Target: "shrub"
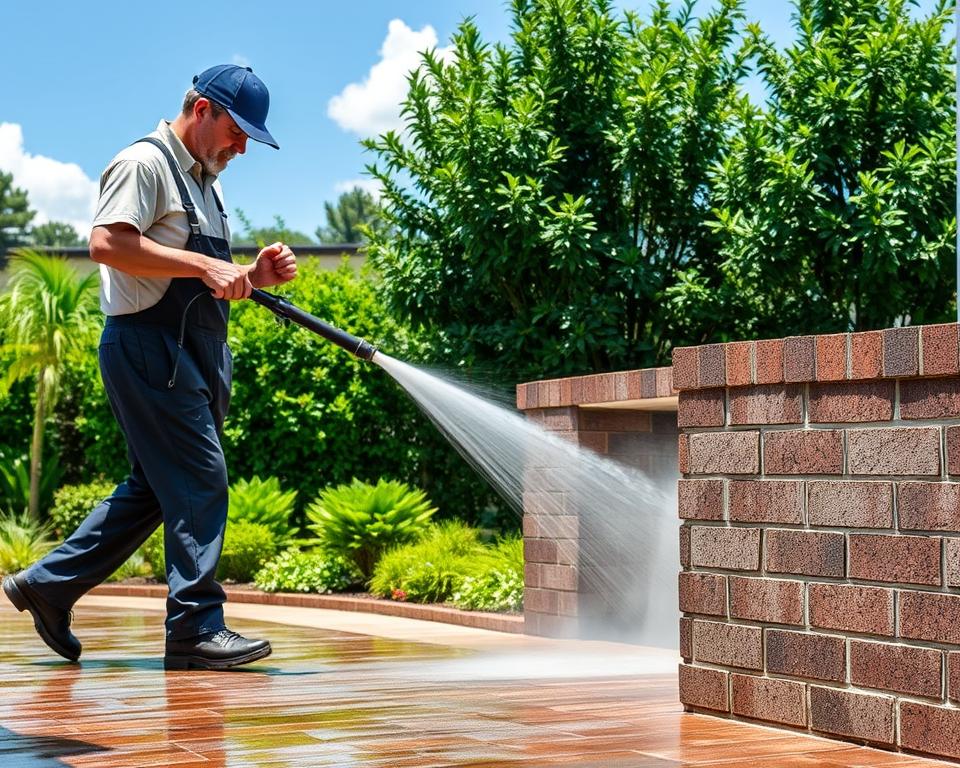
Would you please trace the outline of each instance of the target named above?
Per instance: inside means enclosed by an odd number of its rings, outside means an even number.
[[[165,558],[164,549],[163,528],[162,523],[144,543],[140,549],[144,556],[152,571],[154,578],[162,582],[166,582]]]
[[[217,572],[217,578],[224,581],[243,582],[250,582],[266,561],[273,557],[277,550],[277,541],[272,531],[265,525],[243,521],[235,523],[229,523],[226,531],[223,550]]]
[[[28,452],[19,453],[8,447],[0,446],[0,513],[18,514],[29,507],[30,489],[30,461]],[[42,515],[48,510],[62,475],[61,468],[50,448],[44,451],[44,459],[41,465],[39,510]]]
[[[51,538],[52,532],[49,525],[36,522],[25,513],[0,515],[0,574],[10,574],[24,569],[45,555],[55,545]]]
[[[493,561],[492,548],[484,546],[479,539],[479,532],[458,521],[451,520],[432,527],[420,541],[395,548],[383,555],[377,564],[370,582],[370,591],[378,596],[391,597],[403,592],[403,599],[415,602],[443,602],[451,598],[466,576],[479,575],[489,570]]]
[[[343,591],[356,582],[359,576],[351,562],[340,556],[318,551],[310,551],[304,552],[294,548],[282,552],[263,566],[255,577],[256,586],[267,592],[301,592],[324,593]]]
[[[130,578],[148,578],[154,576],[154,572],[150,563],[145,555],[143,546],[133,553],[107,580],[111,582],[120,581]]]
[[[282,545],[290,541],[296,534],[298,530],[292,523],[297,491],[283,491],[276,476],[262,480],[255,474],[250,480],[240,480],[229,487],[229,521],[234,524],[243,521],[264,525],[272,531],[278,543]]]
[[[66,485],[57,490],[53,498],[53,503],[50,509],[50,518],[56,534],[60,539],[64,539],[73,533],[90,511],[114,491],[116,484],[101,479],[78,485]]]
[[[463,579],[458,589],[452,595],[451,600],[457,607],[469,610],[498,611],[518,611],[522,609],[524,589],[523,552],[523,541],[521,537],[513,536],[502,540],[497,545],[485,570],[473,576],[468,576]]]
[[[422,491],[410,489],[405,483],[380,479],[374,486],[355,479],[351,484],[325,489],[307,509],[307,516],[313,522],[309,527],[317,534],[319,544],[327,551],[352,559],[365,579],[369,579],[380,555],[390,547],[416,539],[421,535],[436,510]]]

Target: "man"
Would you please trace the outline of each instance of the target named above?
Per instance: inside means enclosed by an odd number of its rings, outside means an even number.
[[[265,247],[251,266],[231,263],[227,221],[218,176],[236,155],[245,153],[248,138],[279,148],[265,125],[269,104],[267,88],[249,68],[221,64],[197,75],[174,122],[162,121],[154,133],[119,152],[102,175],[100,198],[90,240],[90,255],[101,269],[101,306],[107,317],[99,348],[101,372],[111,406],[126,439],[131,471],[110,497],[100,504],[63,544],[28,569],[4,580],[3,589],[18,609],[29,611],[44,642],[72,662],[78,660],[82,646],[70,629],[71,607],[83,594],[112,574],[162,522],[168,586],[165,669],[223,669],[263,658],[272,651],[267,640],[250,640],[226,629],[223,614],[224,591],[215,579],[227,516],[227,473],[220,441],[230,394],[232,363],[226,340],[229,301],[247,298],[253,288],[286,283],[297,275],[295,255],[282,242]]]

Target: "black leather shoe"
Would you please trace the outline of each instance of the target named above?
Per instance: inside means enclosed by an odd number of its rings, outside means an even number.
[[[200,669],[217,670],[224,669],[248,663],[268,656],[272,651],[269,641],[248,639],[226,628],[218,631],[183,640],[167,640],[163,667],[168,670]]]
[[[71,661],[77,661],[81,653],[82,647],[80,642],[69,629],[73,612],[50,605],[27,583],[22,573],[5,577],[2,584],[3,590],[18,611],[28,610],[33,618],[36,630],[47,645],[58,654]]]

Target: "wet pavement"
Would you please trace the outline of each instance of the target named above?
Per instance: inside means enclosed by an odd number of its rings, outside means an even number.
[[[458,766],[579,766],[583,768],[662,768],[678,766],[747,766],[779,768],[858,766],[932,766],[945,764],[747,724],[681,713],[673,654],[617,644],[543,640],[386,617],[261,606],[227,606],[230,626],[250,636],[267,636],[275,647],[272,657],[234,672],[165,672],[162,668],[162,601],[92,597],[78,605],[75,631],[85,645],[81,665],[62,662],[37,639],[29,619],[0,603],[0,764],[5,768],[46,768],[54,766],[312,766],[389,768]]]

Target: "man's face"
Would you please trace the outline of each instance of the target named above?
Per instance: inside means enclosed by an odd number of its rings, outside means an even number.
[[[198,105],[197,115],[198,121],[196,134],[198,159],[207,174],[219,175],[236,155],[245,153],[247,136],[228,113],[223,112],[215,117],[208,101],[204,106]]]

